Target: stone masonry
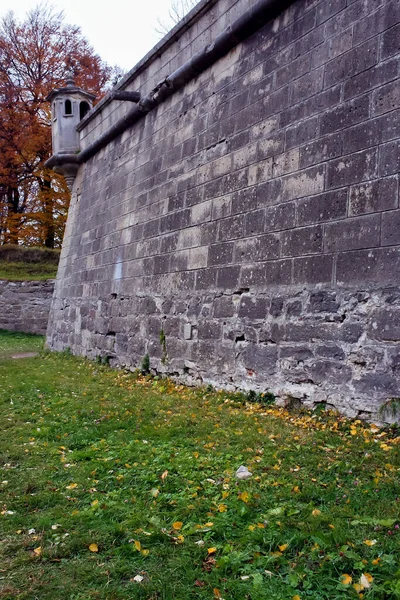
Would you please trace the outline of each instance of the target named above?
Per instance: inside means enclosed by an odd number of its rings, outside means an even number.
[[[373,417],[384,402],[400,395],[400,220],[399,195],[400,131],[400,0],[299,0],[259,29],[80,166],[75,183],[48,329],[48,345],[57,351],[69,347],[77,355],[110,357],[112,364],[134,369],[148,352],[152,368],[192,382],[208,382],[221,387],[270,391],[284,399],[293,397],[309,405],[324,401],[351,416]],[[256,0],[203,0],[187,20],[130,72],[122,84],[123,89],[147,93],[253,5]],[[80,124],[82,150],[129,110],[129,103],[104,100]]]
[[[0,280],[0,329],[45,335],[46,331],[51,302],[54,290],[54,280],[36,281],[29,281],[15,282]]]

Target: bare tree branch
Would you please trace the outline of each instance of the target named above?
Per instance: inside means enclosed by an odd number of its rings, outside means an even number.
[[[199,0],[172,0],[168,15],[167,21],[163,21],[160,19],[157,20],[156,32],[162,37],[168,33],[176,24],[178,24],[195,5],[198,4]]]

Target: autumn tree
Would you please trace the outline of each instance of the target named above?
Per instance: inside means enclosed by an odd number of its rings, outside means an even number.
[[[56,14],[45,5],[40,5],[28,13],[24,21],[20,23],[10,11],[0,23],[0,244],[15,243],[53,247],[60,246],[69,202],[69,192],[63,179],[44,167],[44,163],[51,154],[51,129],[50,108],[46,98],[50,90],[64,85],[67,72],[73,71],[77,85],[100,97],[115,74],[95,53],[78,27],[65,24],[63,13]]]

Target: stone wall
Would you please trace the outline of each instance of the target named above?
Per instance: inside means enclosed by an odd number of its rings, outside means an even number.
[[[54,280],[38,281],[31,281],[15,282],[0,280],[0,329],[45,335],[46,332],[52,296],[54,289]]]
[[[210,382],[220,386],[271,391],[281,397],[295,397],[308,404],[325,401],[350,415],[372,416],[388,398],[400,396],[400,221],[399,198],[400,124],[400,2],[396,0],[299,0],[164,102],[81,167],[75,185],[59,269],[48,332],[48,344],[58,351],[68,346],[76,353],[91,357],[108,355],[113,363],[134,369],[149,352],[152,368],[191,380]],[[164,61],[161,47],[139,69],[135,89],[154,87],[176,59],[187,60],[196,48],[180,45],[179,36],[167,50],[172,61]],[[216,34],[227,24],[228,1],[209,3],[217,18],[212,22],[204,1],[199,15],[181,35],[187,38],[207,22]],[[91,116],[80,134],[84,145],[113,122],[112,103]],[[255,2],[235,2],[235,18]]]

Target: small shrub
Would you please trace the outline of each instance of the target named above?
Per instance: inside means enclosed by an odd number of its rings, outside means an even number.
[[[269,406],[275,403],[276,399],[275,395],[268,391],[260,393],[253,390],[249,390],[245,395],[246,401],[252,403],[259,403],[264,405]]]
[[[168,358],[166,344],[166,337],[163,328],[160,331],[159,340],[160,338],[160,343],[162,350],[162,356],[161,360],[162,364],[166,363]]]
[[[148,374],[149,374],[150,370],[150,358],[148,353],[146,353],[143,358],[142,360],[141,367],[141,372],[143,375]]]
[[[388,418],[397,419],[400,415],[400,398],[396,397],[397,398],[391,398],[382,404],[378,411],[378,415],[383,418]]]

